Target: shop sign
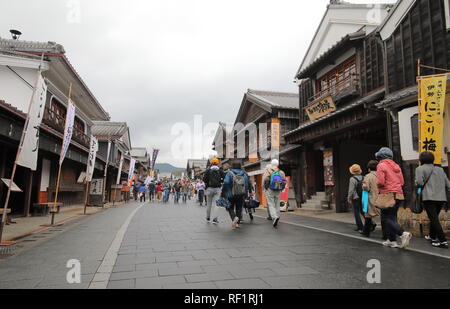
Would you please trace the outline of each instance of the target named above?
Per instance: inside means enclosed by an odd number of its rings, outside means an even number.
[[[336,106],[331,96],[329,96],[314,103],[306,107],[305,108],[306,111],[310,120],[313,121],[323,117],[336,111]]]

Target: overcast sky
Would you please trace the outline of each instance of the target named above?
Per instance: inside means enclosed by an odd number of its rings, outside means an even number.
[[[167,162],[182,167],[186,166],[186,158],[175,158],[171,152],[172,141],[178,137],[171,135],[171,129],[175,123],[184,122],[193,125],[194,115],[203,115],[203,123],[234,122],[244,94],[248,88],[266,90],[296,92],[297,88],[293,82],[294,76],[330,0],[226,0],[133,0],[129,1],[105,0],[1,0],[0,5],[0,37],[9,38],[9,29],[17,29],[23,32],[21,39],[35,41],[54,41],[64,46],[67,56],[88,86],[102,105],[109,113],[113,121],[125,121],[129,124],[133,147],[161,148],[161,153],[158,162]],[[375,3],[396,1],[353,0],[354,3]],[[209,139],[204,141],[205,155],[211,143]]]

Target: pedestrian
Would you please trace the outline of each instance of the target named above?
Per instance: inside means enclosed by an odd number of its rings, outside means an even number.
[[[146,199],[147,187],[143,184],[141,184],[139,188],[139,192],[140,202],[144,201],[145,203]]]
[[[363,190],[367,191],[369,195],[368,208],[367,213],[364,214],[365,218],[365,221],[362,234],[367,237],[370,237],[371,232],[375,231],[377,225],[374,221],[374,218],[380,216],[380,212],[378,208],[375,207],[374,201],[376,201],[378,197],[377,176],[376,172],[378,164],[378,161],[374,160],[370,160],[367,167],[368,169],[368,174],[364,177],[363,184]]]
[[[212,217],[212,224],[219,224],[218,217],[217,208],[215,204],[218,199],[220,199],[221,193],[221,189],[225,175],[219,166],[220,160],[214,157],[211,161],[211,165],[205,173],[203,180],[205,184],[206,192],[205,191],[207,209],[206,210],[206,222],[210,223]]]
[[[203,206],[203,202],[205,193],[205,184],[202,179],[197,179],[196,188],[196,189],[198,196],[198,200],[200,204],[200,206]]]
[[[240,161],[234,161],[231,166],[231,170],[226,174],[223,182],[222,193],[221,195],[229,200],[230,206],[228,209],[232,222],[232,228],[234,229],[239,228],[239,221],[242,216],[242,211],[244,204],[246,198],[247,198],[250,191],[250,184],[248,175],[242,169],[242,165]]]
[[[379,191],[379,195],[392,199],[392,204],[381,210],[381,219],[383,227],[386,231],[386,236],[389,238],[382,245],[394,248],[404,248],[408,247],[412,236],[412,234],[403,230],[397,222],[397,216],[398,210],[401,204],[405,200],[403,192],[404,179],[402,171],[399,165],[393,161],[393,151],[387,147],[383,147],[375,155],[376,159],[380,162],[377,167],[377,184]],[[397,242],[397,236],[399,236],[401,241],[401,246]]]
[[[447,201],[447,195],[450,191],[450,182],[442,167],[434,165],[435,157],[433,153],[429,152],[424,152],[420,154],[419,159],[421,166],[416,169],[415,176],[415,184],[421,191],[423,207],[429,217],[430,223],[430,233],[425,238],[430,241],[433,247],[443,248],[448,249],[448,242],[439,219],[440,213]]]
[[[181,179],[178,179],[176,183],[175,183],[173,187],[174,199],[174,203],[178,204],[179,203],[179,199],[181,195],[181,191],[182,187]]]
[[[185,203],[186,205],[189,196],[192,190],[191,187],[190,183],[186,180],[183,181],[182,190],[182,197],[183,203]]]
[[[167,203],[169,200],[170,195],[171,187],[168,181],[166,179],[163,183],[162,190],[163,188],[163,203]]]
[[[263,176],[263,182],[269,210],[270,216],[273,220],[273,226],[275,229],[278,225],[280,218],[280,197],[282,192],[285,188],[286,182],[286,177],[284,172],[279,169],[279,162],[277,159],[273,159],[270,167]]]
[[[129,200],[130,191],[130,187],[128,186],[127,182],[124,181],[122,184],[121,192],[122,194],[122,198],[125,203],[127,203]]]
[[[267,203],[266,207],[267,213],[267,219],[268,221],[272,221],[273,220],[270,213],[270,210]],[[270,173],[271,169],[272,168],[270,164],[268,164],[265,169],[265,173]],[[264,188],[264,192],[265,194],[265,190]]]
[[[133,196],[135,201],[137,201],[138,197],[139,190],[140,184],[136,182],[134,182],[133,189]]]
[[[156,186],[156,198],[158,202],[161,202],[162,201],[163,189],[162,184],[163,183],[159,182],[158,183]]]
[[[356,226],[355,230],[361,234],[363,233],[363,227],[364,227],[362,222],[361,215],[364,215],[362,211],[362,185],[363,181],[362,170],[358,164],[354,164],[349,168],[351,176],[349,183],[348,195],[347,200],[350,205],[352,205]]]
[[[155,200],[156,186],[154,181],[153,180],[149,183],[148,187],[149,197],[149,202],[153,202]]]

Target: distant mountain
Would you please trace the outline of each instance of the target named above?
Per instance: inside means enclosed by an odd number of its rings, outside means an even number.
[[[186,169],[184,168],[179,168],[167,163],[158,163],[156,164],[155,165],[155,169],[159,170],[161,174],[162,173],[171,173],[179,171],[183,171]]]

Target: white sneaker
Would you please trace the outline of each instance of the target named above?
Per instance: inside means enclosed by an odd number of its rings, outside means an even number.
[[[402,236],[400,236],[401,242],[401,248],[407,248],[409,245],[409,243],[412,237],[412,234],[408,232],[404,232]]]
[[[238,217],[235,217],[232,224],[232,228],[235,229],[236,229],[237,225],[238,225],[239,219]]]
[[[396,243],[398,242],[392,242],[388,240],[384,242],[383,241],[383,246],[389,247],[392,248],[400,248],[400,246]]]

